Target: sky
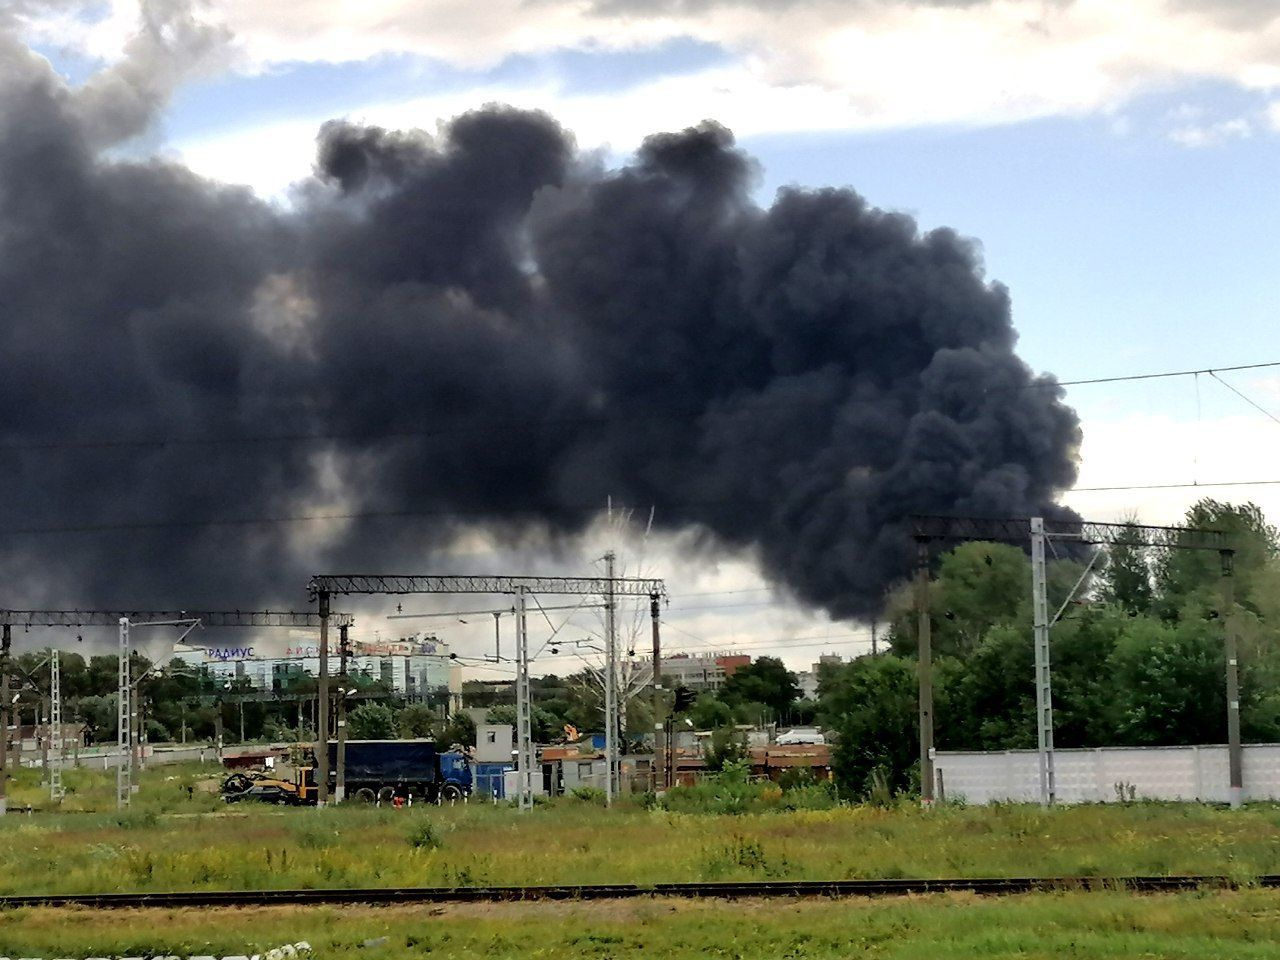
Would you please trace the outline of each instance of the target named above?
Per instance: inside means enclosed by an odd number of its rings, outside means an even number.
[[[1265,0],[693,0],[382,0],[353,4],[324,0],[209,0],[196,8],[218,41],[174,77],[157,122],[115,151],[124,157],[164,156],[288,206],[292,184],[310,173],[319,125],[332,117],[428,131],[455,114],[494,101],[548,110],[608,165],[626,158],[646,135],[715,118],[758,160],[756,196],[766,204],[780,186],[851,186],[877,206],[914,215],[924,229],[945,225],[980,241],[988,277],[1009,287],[1023,360],[1066,381],[1280,362],[1275,306],[1280,296],[1280,9]],[[1255,501],[1280,519],[1280,371],[1280,367],[1068,388],[1067,400],[1081,415],[1084,435],[1078,488],[1063,501],[1090,519],[1174,523],[1199,496]],[[685,648],[779,652],[801,668],[823,651],[857,653],[868,645],[868,625],[835,623],[789,603],[763,582],[748,557],[707,558],[673,535],[644,541],[653,565],[684,576],[667,616],[669,641]],[[16,7],[19,34],[74,84],[119,61],[144,12],[134,0],[83,3],[23,0]],[[424,620],[469,652],[487,648],[491,629]],[[471,560],[482,567],[512,559],[499,544],[480,544]],[[1099,489],[1149,484],[1188,485],[1169,490]],[[608,524],[582,556],[610,540]],[[366,617],[368,632],[395,628]],[[1272,481],[1249,486],[1189,485]],[[573,668],[572,658],[544,669]]]

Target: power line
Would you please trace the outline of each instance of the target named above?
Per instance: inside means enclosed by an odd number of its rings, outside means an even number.
[[[1241,399],[1276,423],[1280,424],[1280,419],[1231,384],[1217,376],[1214,372],[1210,371],[1209,375],[1215,380],[1220,383]]]
[[[1177,483],[1169,483],[1165,484],[1157,483],[1086,487],[1079,487],[1066,491],[1065,494],[1121,491],[1159,490],[1234,487],[1261,486],[1280,485],[1280,479],[1263,480]]]
[[[1192,376],[1203,374],[1212,376],[1219,373],[1280,367],[1280,361],[1187,370],[1097,378],[1062,381],[1046,384],[1029,384],[1027,388],[1037,388],[1059,386],[1075,386],[1140,381]]]
[[[82,449],[122,449],[206,446],[290,444],[335,441],[369,442],[456,436],[477,433],[489,433],[499,428],[529,428],[640,422],[655,419],[669,419],[704,412],[708,409],[703,404],[670,404],[663,413],[655,405],[653,412],[622,415],[584,415],[568,417],[540,418],[517,417],[474,420],[462,425],[379,432],[357,431],[330,431],[230,436],[175,436],[144,438],[105,438],[0,442],[0,452],[31,452]],[[1012,389],[1041,389],[1140,381],[1280,367],[1280,361],[1230,366],[1095,378],[1034,382],[1018,385]],[[797,403],[811,403],[807,398],[795,398]],[[774,398],[771,403],[785,402]]]

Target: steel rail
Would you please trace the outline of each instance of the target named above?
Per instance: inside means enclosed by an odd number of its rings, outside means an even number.
[[[1280,887],[1280,874],[1268,874],[1243,881],[1225,876],[1203,875],[1101,877],[1088,876],[1000,878],[858,879],[819,881],[753,881],[656,883],[651,885],[629,884],[570,884],[562,885],[262,890],[0,895],[0,909],[71,906],[118,909],[191,907],[196,908],[324,904],[329,905],[494,902],[623,899],[650,897],[673,897],[698,899],[879,897],[963,892],[984,895],[1013,895],[1026,893],[1111,890],[1144,893],[1174,892],[1205,889],[1234,889],[1248,884],[1269,888]]]

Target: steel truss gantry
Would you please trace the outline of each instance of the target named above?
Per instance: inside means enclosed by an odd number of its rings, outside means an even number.
[[[619,595],[644,596],[666,593],[662,579],[591,577],[542,577],[447,575],[435,576],[346,574],[315,576],[308,583],[308,592],[313,599],[323,594],[516,594],[521,587],[528,594],[588,596],[605,596],[610,590]]]
[[[320,626],[320,618],[315,612],[277,611],[100,610],[22,610],[0,609],[0,625],[28,627],[65,627],[74,628],[94,626],[117,627],[120,619],[125,618],[136,624],[147,621],[199,620],[204,627],[274,627],[315,628]],[[338,625],[352,623],[352,615],[334,612],[332,616]]]
[[[312,628],[321,626],[321,616],[311,611],[236,610],[232,611],[147,610],[32,610],[0,609],[0,626],[3,630],[3,651],[0,655],[0,673],[3,677],[3,696],[7,697],[10,635],[13,627],[79,628],[97,626],[109,626],[119,629],[120,657],[117,711],[119,724],[117,745],[121,753],[117,770],[117,804],[126,807],[132,792],[133,721],[136,717],[136,685],[141,678],[131,678],[128,661],[131,652],[129,626],[197,624],[210,627],[265,628]],[[55,647],[51,654],[51,719],[55,758],[51,767],[51,791],[57,800],[61,793],[61,687],[58,654]],[[4,780],[7,776],[5,751],[0,746],[0,814],[3,814]],[[347,628],[355,621],[350,614],[334,612],[329,615],[339,627]]]
[[[651,578],[440,575],[339,574],[313,576],[308,584],[308,593],[315,600],[320,621],[319,678],[319,727],[316,752],[319,801],[322,806],[328,799],[328,621],[331,595],[362,594],[502,594],[515,596],[516,626],[517,761],[520,809],[532,808],[532,774],[536,758],[532,742],[527,619],[527,602],[530,595],[601,596],[606,609],[610,648],[616,645],[614,610],[617,596],[647,596],[652,600],[665,595],[664,580]],[[606,704],[606,731],[611,733],[616,723]],[[610,754],[610,797],[616,769],[616,759]],[[612,574],[612,554],[606,557]]]
[[[1243,794],[1239,704],[1238,645],[1232,613],[1234,603],[1233,576],[1235,542],[1229,533],[1209,529],[1040,518],[1000,518],[916,516],[911,518],[912,535],[917,544],[916,604],[918,623],[920,757],[922,801],[928,806],[934,801],[934,743],[931,632],[928,583],[931,544],[940,541],[983,541],[1030,545],[1031,559],[1039,773],[1041,804],[1049,805],[1056,801],[1049,631],[1070,601],[1070,595],[1051,619],[1048,606],[1045,550],[1055,541],[1098,547],[1072,591],[1073,596],[1105,548],[1112,545],[1217,551],[1220,558],[1226,676],[1230,797],[1232,808],[1241,806]]]

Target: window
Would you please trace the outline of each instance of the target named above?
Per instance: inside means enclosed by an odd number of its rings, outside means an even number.
[[[578,767],[578,772],[579,778],[588,778],[592,776],[593,770],[593,766],[591,762],[579,762]]]
[[[496,744],[496,731],[487,731],[487,744]]]

